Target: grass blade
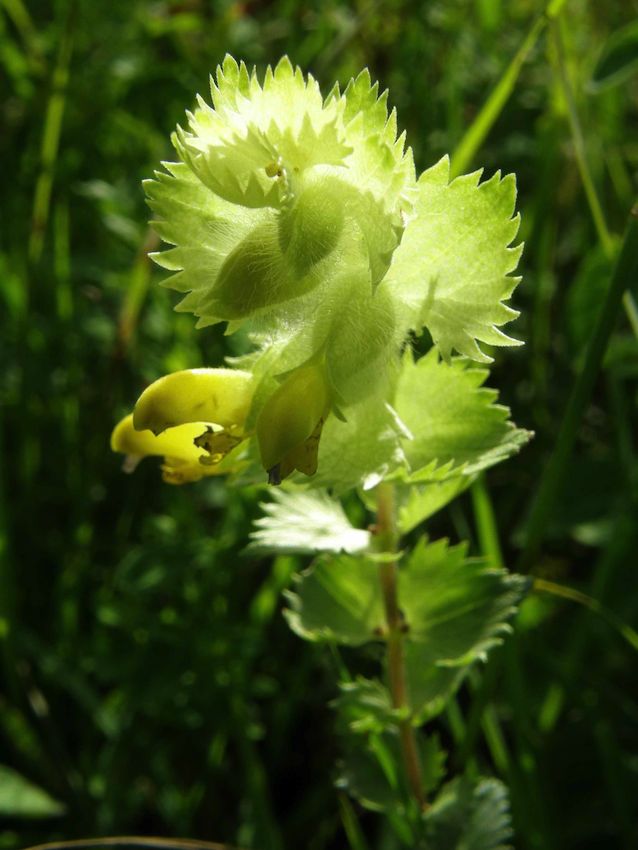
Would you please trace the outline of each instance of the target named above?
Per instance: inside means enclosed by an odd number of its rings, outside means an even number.
[[[575,381],[560,428],[554,450],[547,464],[531,508],[527,524],[524,549],[519,560],[518,569],[529,569],[539,552],[545,533],[546,527],[561,489],[568,467],[579,426],[589,400],[613,329],[624,292],[635,286],[638,273],[638,207],[633,207],[619,255],[582,365]]]

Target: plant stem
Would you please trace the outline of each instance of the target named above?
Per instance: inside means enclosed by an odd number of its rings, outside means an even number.
[[[380,579],[384,602],[387,630],[388,672],[392,702],[395,709],[410,709],[406,676],[404,637],[405,632],[403,616],[398,604],[397,583],[398,566],[395,559],[380,564]],[[424,810],[427,806],[423,790],[422,774],[415,733],[410,718],[405,716],[399,723],[399,730],[403,760],[407,779],[412,793],[420,809]],[[392,484],[382,483],[378,488],[376,537],[379,551],[389,553],[396,552],[398,540],[395,517],[394,488]]]

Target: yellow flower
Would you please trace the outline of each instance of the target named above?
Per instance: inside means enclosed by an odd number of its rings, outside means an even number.
[[[144,456],[163,456],[162,472],[165,482],[179,484],[194,481],[208,475],[224,474],[237,468],[236,459],[226,458],[247,436],[244,426],[252,401],[254,381],[251,374],[240,370],[220,369],[196,369],[175,372],[157,380],[142,393],[135,407],[134,413],[124,418],[114,429],[111,439],[111,449],[128,455],[124,468],[130,472]]]
[[[132,414],[124,418],[114,429],[111,440],[112,450],[128,455],[125,467],[130,472],[144,456],[154,455],[163,457],[163,479],[170,483],[184,483],[198,480],[203,477],[237,470],[242,463],[234,451],[251,433],[247,423],[253,402],[255,380],[250,372],[227,369],[196,369],[176,372],[158,379],[142,393]],[[293,371],[265,402],[256,419],[256,430],[262,464],[268,473],[270,483],[278,484],[296,469],[307,475],[316,473],[319,441],[323,424],[330,410],[330,396],[323,366],[309,365]]]

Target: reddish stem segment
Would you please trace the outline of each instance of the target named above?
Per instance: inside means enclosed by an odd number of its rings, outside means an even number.
[[[397,709],[409,709],[410,705],[406,677],[404,637],[405,633],[405,623],[398,603],[397,586],[397,578],[398,566],[395,559],[380,564],[380,578],[384,602],[387,631],[386,638],[388,650],[388,674],[393,707]],[[399,729],[404,766],[410,789],[420,809],[426,809],[426,802],[423,790],[422,773],[414,729],[409,718],[399,721]],[[378,488],[376,538],[379,552],[396,553],[398,539],[395,518],[394,491],[393,485],[383,483]]]

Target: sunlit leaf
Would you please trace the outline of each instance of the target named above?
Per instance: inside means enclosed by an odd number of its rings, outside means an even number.
[[[519,313],[502,303],[510,297],[520,279],[509,276],[517,265],[523,246],[509,247],[518,232],[519,216],[513,216],[516,197],[515,179],[512,175],[502,178],[499,173],[480,184],[481,171],[449,181],[449,160],[445,158],[422,174],[418,182],[418,194],[413,217],[406,228],[387,275],[387,285],[405,307],[407,324],[419,331],[424,324],[446,359],[453,350],[482,362],[492,360],[479,348],[477,341],[493,345],[520,345],[497,328],[517,317]]]
[[[405,487],[397,486],[397,525],[400,533],[405,535],[415,528],[450,502],[471,485],[474,479],[472,475],[459,474],[446,480],[419,485],[413,484]]]
[[[531,434],[514,426],[508,419],[509,408],[496,404],[497,392],[482,386],[488,374],[487,369],[474,366],[464,359],[456,358],[447,363],[440,360],[435,348],[415,363],[408,352],[404,358],[394,403],[398,415],[413,439],[403,439],[402,444],[411,473],[410,480],[416,481],[448,476],[461,472],[470,475],[495,464],[515,453],[529,440]]]
[[[319,454],[318,472],[313,482],[314,486],[333,487],[338,493],[361,485],[367,490],[380,482],[388,474],[404,463],[404,458],[399,439],[401,425],[392,411],[379,397],[372,397],[367,401],[357,405],[347,411],[347,421],[343,421],[334,416],[330,417],[324,428]]]

